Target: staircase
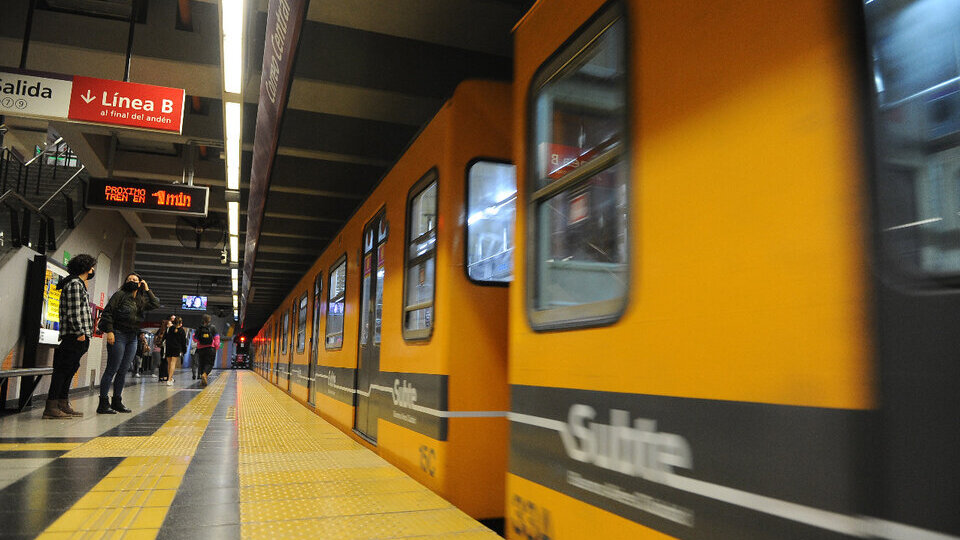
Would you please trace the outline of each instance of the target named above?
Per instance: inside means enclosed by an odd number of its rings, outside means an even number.
[[[6,148],[0,149],[0,260],[9,252],[22,246],[29,247],[40,253],[55,251],[59,241],[63,240],[85,215],[84,200],[86,182],[89,176],[67,145],[59,137],[42,147],[28,160],[24,160],[11,150]]]

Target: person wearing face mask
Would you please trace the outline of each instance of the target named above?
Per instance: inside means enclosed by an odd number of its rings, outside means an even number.
[[[100,400],[97,413],[103,414],[128,413],[132,411],[122,404],[122,393],[126,376],[137,350],[137,343],[140,327],[145,312],[160,307],[159,300],[139,274],[132,273],[127,276],[122,288],[114,293],[102,312],[99,327],[107,343],[108,360],[100,382]],[[111,383],[113,387],[113,400],[109,401],[108,396]]]
[[[43,419],[65,419],[84,416],[71,407],[68,396],[71,382],[80,365],[81,358],[87,352],[93,332],[93,320],[87,290],[87,282],[94,277],[96,260],[88,254],[78,254],[71,258],[67,266],[68,276],[58,283],[57,288],[61,290],[59,309],[60,326],[59,331],[61,341],[54,352],[53,369]]]

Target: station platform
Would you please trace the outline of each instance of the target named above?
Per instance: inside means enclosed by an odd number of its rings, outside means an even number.
[[[181,375],[173,387],[147,382],[126,388],[123,402],[135,411],[131,414],[96,415],[96,395],[73,400],[74,407],[86,416],[69,420],[41,420],[42,407],[0,419],[0,535],[4,538],[173,538],[419,538],[494,539],[500,537],[249,371],[219,372],[206,388]]]

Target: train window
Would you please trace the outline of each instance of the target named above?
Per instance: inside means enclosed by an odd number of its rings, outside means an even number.
[[[346,280],[346,270],[347,262],[345,254],[330,270],[329,279],[325,345],[325,349],[339,349],[342,345],[343,338]]]
[[[305,342],[307,319],[308,296],[307,292],[304,292],[299,301],[297,337],[297,353],[303,353],[305,348]]]
[[[405,258],[405,269],[403,315],[403,335],[405,339],[426,339],[430,337],[433,323],[435,286],[437,226],[437,195],[438,179],[436,170],[431,170],[412,187],[408,200],[407,213],[407,236],[408,240]]]
[[[472,281],[492,283],[507,283],[512,280],[513,266],[513,248],[517,193],[516,180],[516,168],[513,164],[488,161],[474,161],[467,170],[467,214],[466,265],[468,276]]]
[[[626,157],[627,95],[625,12],[619,2],[590,22],[577,37],[541,67],[534,78],[528,104],[529,137],[528,152],[530,194],[528,216],[528,310],[533,328],[540,330],[608,324],[618,319],[626,306],[628,285],[628,170]]]
[[[905,272],[930,277],[955,277],[960,275],[960,2],[953,0],[869,0],[865,4],[868,44],[872,59],[872,83],[875,99],[878,210],[877,219],[885,258]]]
[[[288,349],[289,322],[289,312],[284,312],[282,319],[282,332],[280,350],[280,354],[286,354]]]

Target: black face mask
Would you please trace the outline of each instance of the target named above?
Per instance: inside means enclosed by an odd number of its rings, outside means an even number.
[[[94,278],[95,274],[94,270],[93,272],[92,270],[87,277],[86,279],[89,280]]]
[[[132,292],[136,291],[139,287],[139,284],[134,282],[127,282],[122,286],[122,290],[126,292]]]

